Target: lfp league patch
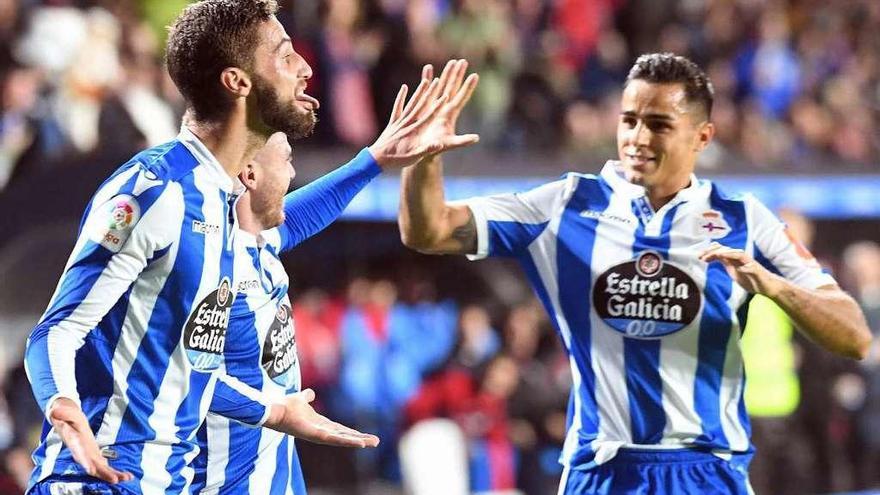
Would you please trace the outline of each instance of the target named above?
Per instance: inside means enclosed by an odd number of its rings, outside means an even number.
[[[119,252],[131,233],[141,216],[141,209],[136,199],[129,195],[124,194],[115,196],[100,206],[90,216],[88,228],[89,239],[115,253]]]

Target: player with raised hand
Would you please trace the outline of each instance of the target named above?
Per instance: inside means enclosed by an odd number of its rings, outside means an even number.
[[[75,246],[48,307],[29,337],[25,359],[34,394],[47,419],[35,460],[28,493],[179,493],[187,491],[193,475],[189,464],[195,453],[195,433],[209,410],[247,424],[262,425],[333,444],[363,446],[376,443],[374,438],[309,416],[302,397],[271,404],[257,391],[222,376],[224,345],[228,338],[229,315],[237,294],[233,284],[234,240],[238,227],[234,205],[245,189],[238,177],[272,133],[280,131],[295,139],[309,135],[314,127],[318,101],[304,93],[312,70],[294,50],[290,38],[274,15],[278,7],[273,0],[206,0],[189,5],[171,27],[166,53],[168,71],[189,106],[180,135],[170,142],[141,152],[117,170],[97,191],[85,211]],[[453,136],[441,136],[431,131],[440,105],[427,83],[411,115],[404,114],[369,150],[379,167],[400,167],[419,160],[426,152],[441,152],[468,143]]]
[[[274,134],[239,177],[248,190],[236,206],[241,230],[236,237],[235,285],[238,296],[232,306],[229,334],[225,347],[225,371],[232,379],[259,390],[271,401],[287,401],[296,408],[299,425],[294,433],[297,438],[327,444],[326,435],[331,435],[333,445],[340,445],[340,437],[349,435],[352,447],[374,446],[379,439],[346,428],[316,413],[308,404],[315,396],[311,390],[300,391],[300,376],[295,341],[295,324],[288,294],[289,279],[278,257],[333,222],[355,195],[385,168],[378,165],[368,147],[353,160],[323,177],[285,196],[284,192],[292,178],[291,149],[283,133]],[[266,494],[304,493],[304,482],[293,440],[276,431],[247,427],[218,414],[210,414],[198,435],[201,450],[194,462],[195,473],[192,493]],[[408,121],[418,122],[434,111],[426,102],[441,99],[442,86],[453,76],[451,62],[435,83],[431,65],[423,69],[422,82],[405,106],[406,87],[401,88],[393,108],[387,130],[377,142],[378,146]],[[477,136],[455,137],[454,129],[435,119],[432,142],[453,139],[467,143],[475,141]]]
[[[648,54],[638,58],[624,83],[617,134],[619,160],[609,161],[597,175],[572,173],[533,190],[447,203],[443,191],[442,164],[435,156],[403,171],[399,223],[404,244],[421,252],[511,257],[519,261],[555,326],[569,355],[573,381],[567,433],[560,460],[564,467],[559,493],[751,494],[747,470],[752,451],[743,397],[744,374],[739,342],[751,294],[763,294],[783,308],[806,336],[836,354],[859,359],[865,356],[872,337],[860,308],[787,232],[784,224],[752,196],[732,195],[693,174],[698,155],[711,143],[715,130],[711,120],[713,89],[705,73],[689,60],[672,54]]]

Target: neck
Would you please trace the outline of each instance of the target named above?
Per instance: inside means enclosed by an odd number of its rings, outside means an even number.
[[[238,219],[238,226],[240,230],[247,232],[255,236],[259,235],[263,231],[267,229],[258,219],[251,209],[250,195],[246,193],[240,197],[236,206],[236,211]]]
[[[670,184],[659,185],[652,187],[646,187],[645,192],[652,207],[656,212],[674,198],[677,193],[690,185],[690,175],[683,177],[683,179]]]
[[[248,127],[244,113],[235,109],[227,119],[218,122],[198,121],[188,115],[184,119],[186,127],[197,136],[218,161],[230,177],[235,178],[253,158],[257,151],[264,146],[268,138],[267,134],[256,132]]]

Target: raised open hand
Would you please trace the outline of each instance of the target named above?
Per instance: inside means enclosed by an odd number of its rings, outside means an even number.
[[[402,86],[397,96],[388,125],[369,150],[382,169],[404,167],[415,163],[427,156],[470,145],[478,142],[479,136],[475,134],[455,135],[455,124],[462,109],[469,99],[478,81],[476,73],[464,79],[467,63],[461,59],[448,62],[439,78],[433,78],[433,69],[429,64],[423,68],[422,80],[410,99],[406,101],[408,89],[406,85]]]

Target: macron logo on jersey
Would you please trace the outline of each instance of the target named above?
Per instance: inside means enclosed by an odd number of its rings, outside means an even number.
[[[632,224],[635,222],[633,220],[625,217],[600,211],[590,210],[584,210],[580,212],[580,216],[584,218],[597,219],[603,219],[617,222],[627,224]]]
[[[215,224],[208,223],[197,220],[193,220],[192,227],[192,231],[201,234],[205,235],[218,234],[220,233],[220,226]]]

